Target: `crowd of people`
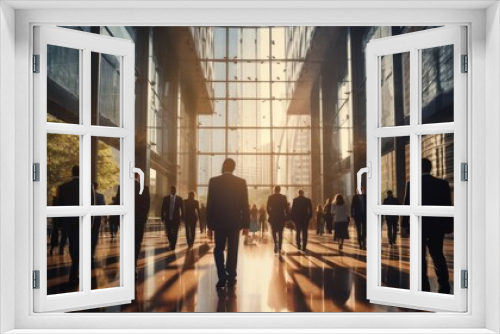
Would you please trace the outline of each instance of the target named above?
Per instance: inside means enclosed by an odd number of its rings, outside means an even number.
[[[367,201],[364,189],[352,197],[350,208],[343,194],[338,193],[332,198],[328,198],[324,204],[318,204],[314,213],[312,202],[301,189],[290,205],[286,196],[282,194],[280,186],[274,186],[274,193],[269,196],[265,206],[249,205],[247,184],[245,180],[233,175],[235,161],[229,158],[224,161],[221,175],[210,178],[206,206],[197,200],[194,191],[190,191],[186,199],[178,195],[176,187],[172,186],[169,194],[163,198],[160,217],[165,229],[169,252],[176,249],[181,222],[184,222],[187,247],[192,248],[195,242],[196,228],[199,223],[201,237],[206,235],[215,242],[214,257],[219,279],[216,288],[233,287],[236,283],[237,256],[240,232],[246,237],[254,239],[259,231],[263,237],[269,223],[274,246],[274,254],[282,254],[283,234],[286,225],[295,229],[295,242],[299,252],[306,253],[310,223],[315,215],[317,235],[331,234],[333,242],[337,242],[339,251],[342,251],[345,239],[350,239],[349,224],[352,219],[356,228],[359,250],[366,250],[367,224]],[[443,234],[453,232],[453,222],[441,217],[423,217],[422,259],[425,268],[425,256],[427,247],[434,263],[440,286],[440,292],[449,293],[448,272],[446,261],[443,255]],[[79,217],[57,218],[54,222],[50,254],[57,245],[58,231],[62,232],[60,246],[60,254],[68,237],[69,243],[69,251],[72,261],[69,277],[70,284],[78,284],[79,247]],[[422,164],[423,205],[451,205],[450,189],[447,182],[430,176],[431,164],[427,159],[423,159]],[[149,189],[146,185],[143,194],[139,193],[139,181],[136,177],[135,188],[135,258],[136,264],[140,253],[150,206]],[[72,171],[72,179],[58,187],[54,205],[79,205],[79,169],[76,165]],[[387,226],[387,239],[390,246],[396,244],[399,216],[383,216]],[[94,256],[103,217],[93,217],[91,233],[91,255]],[[98,183],[92,183],[91,202],[95,205],[106,205],[104,196],[98,192]],[[389,189],[383,205],[400,205],[399,201]],[[112,234],[116,232],[120,216],[112,216],[105,219],[110,222]],[[426,270],[422,274],[423,289],[428,292],[429,286]],[[120,187],[112,203],[120,205]],[[404,205],[409,205],[409,185],[408,181]],[[409,221],[401,218],[402,228],[408,230]]]

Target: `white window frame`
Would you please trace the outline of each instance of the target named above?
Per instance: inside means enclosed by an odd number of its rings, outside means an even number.
[[[368,230],[367,273],[367,297],[371,302],[434,311],[443,310],[464,312],[467,308],[467,290],[460,287],[460,272],[467,269],[466,229],[467,225],[467,182],[461,180],[460,163],[467,163],[467,133],[466,129],[467,99],[466,73],[461,73],[461,55],[466,55],[466,27],[456,25],[373,40],[366,47],[367,71],[367,163],[370,168],[371,177],[367,178],[367,226]],[[421,272],[428,269],[422,267],[421,220],[422,216],[446,216],[454,218],[454,234],[453,263],[454,285],[453,294],[430,293],[421,291]],[[444,123],[422,124],[421,100],[422,80],[422,50],[451,44],[453,48],[453,58],[454,114],[453,121]],[[441,206],[422,206],[420,197],[421,191],[421,135],[454,133],[454,205],[449,207]],[[410,224],[409,247],[410,251],[410,289],[401,289],[381,286],[382,244],[382,215],[410,216]],[[410,58],[410,124],[402,126],[382,126],[381,56],[400,54],[408,51]],[[391,138],[405,136],[410,138],[410,184],[415,185],[410,188],[410,205],[402,205],[394,206],[382,205],[380,168],[381,164],[381,138]]]
[[[134,328],[141,322],[144,328],[135,332],[145,333],[147,328],[169,328],[162,332],[181,332],[177,328],[191,328],[193,332],[223,332],[235,332],[230,328],[269,328],[253,332],[320,332],[357,328],[362,332],[387,332],[386,328],[397,328],[398,333],[410,332],[410,327],[422,332],[457,332],[458,327],[469,333],[488,333],[500,331],[500,290],[498,284],[500,277],[500,261],[497,255],[486,267],[485,260],[486,249],[493,255],[500,254],[500,230],[497,223],[500,219],[500,176],[498,170],[500,155],[496,148],[500,145],[500,121],[498,113],[500,106],[500,13],[497,1],[476,2],[472,1],[456,2],[437,1],[420,3],[372,1],[368,8],[366,2],[336,1],[332,3],[308,1],[226,2],[222,5],[216,2],[196,3],[171,1],[162,4],[145,2],[141,5],[132,2],[122,3],[135,9],[101,10],[93,6],[117,8],[112,2],[80,2],[76,3],[40,1],[36,2],[19,2],[10,0],[0,3],[0,68],[2,72],[0,79],[0,150],[2,162],[0,169],[1,248],[0,317],[2,331],[16,329],[16,333],[37,332],[22,329],[58,328],[65,333],[71,332],[67,328],[92,328],[94,333],[105,332],[97,329]],[[469,53],[471,74],[468,79],[469,118],[468,122],[470,162],[469,171],[470,180],[468,217],[474,227],[467,229],[472,241],[468,245],[469,288],[468,292],[469,310],[464,314],[445,313],[429,314],[410,313],[360,314],[139,314],[34,314],[31,285],[32,259],[28,260],[33,241],[31,203],[25,200],[32,190],[30,178],[31,162],[32,105],[27,97],[31,96],[30,61],[32,38],[31,31],[34,24],[97,25],[323,25],[341,26],[346,25],[423,25],[466,24],[469,29]],[[165,7],[140,11],[137,6]],[[15,129],[15,145],[11,145],[13,131],[7,130],[9,126]],[[11,189],[15,189],[15,199],[11,199]],[[52,6],[52,10],[40,10]],[[58,6],[70,6],[62,10]]]
[[[39,289],[34,290],[34,312],[69,311],[130,303],[135,296],[134,265],[134,247],[123,247],[127,245],[134,245],[134,219],[135,215],[134,200],[135,182],[133,173],[135,145],[135,101],[134,97],[135,69],[135,47],[131,41],[107,36],[94,35],[89,33],[55,27],[38,26],[34,28],[34,53],[39,55],[39,73],[33,74],[34,94],[33,98],[34,118],[34,162],[39,164],[39,181],[33,184],[34,214],[34,269],[39,271]],[[79,291],[51,295],[47,295],[47,228],[47,217],[80,217]],[[48,76],[47,55],[48,44],[79,51],[79,116],[80,122],[76,124],[57,123],[47,122],[47,80]],[[67,207],[47,206],[47,137],[48,133],[78,135],[79,139],[80,191],[80,205]],[[113,55],[120,58],[120,119],[116,128],[91,125],[91,52]],[[112,288],[91,290],[91,218],[98,215],[103,216],[120,215],[119,264],[120,285]],[[91,204],[91,174],[90,167],[92,138],[102,137],[117,138],[120,142],[120,205],[107,206],[99,206]]]

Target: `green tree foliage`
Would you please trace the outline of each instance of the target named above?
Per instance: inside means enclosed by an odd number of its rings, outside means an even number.
[[[57,186],[71,179],[71,170],[74,165],[80,165],[79,158],[79,136],[73,135],[47,134],[47,204],[51,205],[53,198],[56,194]],[[99,191],[109,193],[113,192],[115,187],[119,184],[120,169],[119,162],[119,153],[114,153],[112,147],[100,140],[98,141],[97,164],[97,181],[99,184]],[[91,163],[95,163],[94,158]]]

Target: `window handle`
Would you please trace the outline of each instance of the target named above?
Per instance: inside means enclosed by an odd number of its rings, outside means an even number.
[[[362,194],[361,186],[361,182],[362,174],[367,173],[367,178],[371,178],[371,162],[367,162],[368,167],[362,168],[357,172],[357,189],[359,194]]]
[[[134,167],[134,163],[132,162],[129,163],[130,178],[134,179],[135,177],[135,173],[139,174],[140,190],[139,194],[142,195],[144,187],[144,172],[139,168]]]

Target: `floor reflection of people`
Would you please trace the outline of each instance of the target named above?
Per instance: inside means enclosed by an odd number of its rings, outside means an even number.
[[[383,219],[385,218],[387,229],[387,233],[388,241],[391,246],[395,244],[397,239],[398,221],[399,217],[397,216],[385,216],[381,218]],[[397,198],[393,196],[393,192],[389,189],[387,192],[387,197],[383,200],[383,205],[398,205],[400,204],[398,199]]]
[[[214,231],[215,239],[214,257],[219,281],[218,281],[215,288],[223,288],[227,284],[229,288],[236,286],[237,266],[240,229],[246,232],[250,223],[250,219],[248,197],[248,189],[245,180],[233,175],[236,165],[235,161],[228,157],[224,162],[222,168],[222,175],[211,178],[209,182],[207,201],[207,223],[209,228]],[[224,251],[227,245],[227,257],[225,261],[224,257]]]
[[[353,276],[352,269],[347,267],[341,266],[335,266],[333,269],[333,275],[331,283],[332,288],[332,299],[336,304],[341,306],[345,305],[350,296],[352,288],[353,282]]]
[[[449,274],[446,259],[443,253],[444,234],[453,232],[453,217],[422,217],[422,247],[421,251],[422,265],[421,282],[422,280],[422,291],[430,291],[430,285],[427,273],[427,262],[426,255],[428,250],[434,264],[435,271],[439,285],[438,290],[439,293],[449,294],[451,289],[449,282]],[[447,181],[435,177],[430,174],[432,169],[432,163],[429,159],[423,158],[421,164],[422,171],[421,192],[422,205],[427,206],[452,206],[450,185]],[[410,205],[410,182],[407,181],[404,205]],[[403,216],[406,225],[408,225],[409,217]]]
[[[279,253],[282,251],[283,237],[283,232],[287,218],[289,214],[289,209],[287,200],[286,195],[280,194],[281,188],[280,186],[275,186],[274,190],[274,194],[270,195],[267,202],[267,210],[269,217],[274,244],[274,253]]]
[[[270,309],[274,312],[288,311],[287,308],[287,299],[288,301],[287,292],[287,284],[285,276],[285,265],[282,261],[281,256],[275,258],[273,266],[273,270],[271,280],[269,283],[268,302]]]
[[[194,243],[196,231],[196,226],[200,212],[199,202],[195,198],[195,194],[193,190],[188,193],[188,198],[184,201],[185,219],[185,230],[188,247],[192,247]]]
[[[179,228],[181,220],[184,219],[184,209],[183,200],[180,196],[176,195],[176,187],[172,186],[170,191],[170,195],[164,197],[163,200],[161,212],[161,219],[165,226],[166,233],[169,243],[169,250],[175,250],[177,241]]]
[[[217,292],[218,300],[216,312],[238,312],[237,301],[237,297],[236,293],[234,289],[227,289],[229,290],[222,289],[218,289]]]
[[[295,224],[296,230],[296,242],[298,249],[305,252],[307,250],[308,232],[309,222],[313,215],[312,203],[310,199],[304,196],[304,192],[301,188],[299,191],[299,196],[293,199],[291,211],[291,216]]]

